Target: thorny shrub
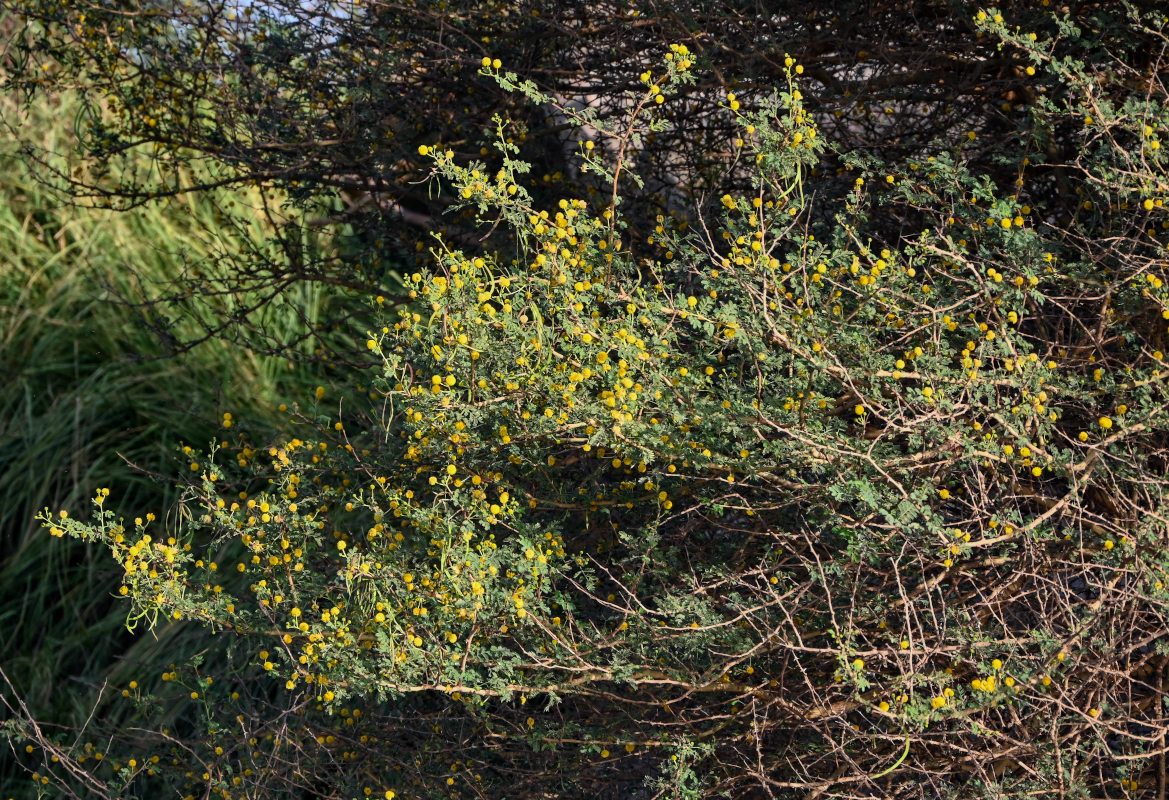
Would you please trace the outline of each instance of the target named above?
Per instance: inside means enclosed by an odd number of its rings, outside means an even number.
[[[964,167],[965,131],[938,141],[935,155],[895,166],[835,151],[801,97],[799,64],[787,61],[788,84],[769,96],[721,101],[744,141],[728,169],[749,170],[754,189],[658,220],[651,242],[626,242],[620,191],[624,149],[662,124],[655,112],[695,69],[686,46],[672,46],[617,123],[566,107],[582,128],[581,167],[613,186],[611,194],[537,207],[502,119],[493,163],[459,163],[440,142],[421,146],[435,186],[512,233],[513,250],[472,256],[436,238],[431,271],[411,276],[410,305],[385,312],[365,343],[382,367],[293,408],[302,433],[284,443],[252,444],[229,417],[223,441],[191,457],[192,485],[181,524],[121,520],[101,494],[91,522],[45,511],[49,531],[105,544],[122,564],[132,620],[186,619],[230,639],[226,655],[172,668],[167,682],[196,709],[153,738],[133,731],[84,747],[17,719],[8,728],[46,753],[34,777],[67,793],[129,797],[168,784],[189,797],[364,796],[835,797],[1136,796],[1165,782],[1166,580],[1166,259],[1165,89],[1160,80],[1085,60],[1090,45],[1066,18],[1031,36],[989,9],[976,19],[1039,85],[1063,87],[1063,100],[1039,99],[1002,151],[1018,180],[1002,186]],[[1082,142],[1076,169],[1044,170],[1045,146],[1056,133]],[[551,100],[486,58],[482,70],[540,103]],[[1129,21],[1165,41],[1161,16]],[[147,711],[173,700],[125,692]],[[1057,213],[1066,192],[1076,196],[1074,216]],[[889,214],[903,221],[897,238],[887,236]],[[829,155],[841,170],[815,177]]]

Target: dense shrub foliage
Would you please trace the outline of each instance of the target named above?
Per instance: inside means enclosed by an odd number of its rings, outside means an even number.
[[[551,102],[530,103],[479,72],[481,58],[497,59],[565,107],[589,109],[616,129],[628,115],[664,42],[684,43],[697,67],[696,78],[655,111],[666,125],[627,150],[621,186],[630,243],[653,236],[656,214],[687,213],[721,195],[754,192],[755,179],[741,157],[744,138],[733,117],[716,111],[729,91],[751,108],[784,84],[785,53],[799,60],[807,106],[823,132],[843,153],[866,154],[902,167],[962,142],[961,162],[1003,187],[1017,178],[1018,154],[1002,149],[1010,141],[1032,156],[1026,179],[1032,192],[1057,193],[1060,219],[1072,206],[1081,139],[1066,119],[1026,145],[1017,132],[1034,130],[1034,106],[1044,97],[1076,108],[1087,97],[1036,60],[999,49],[999,39],[977,28],[969,4],[950,0],[807,3],[693,0],[528,0],[520,4],[458,0],[306,4],[292,0],[247,4],[210,2],[98,3],[3,0],[0,7],[18,16],[1,66],[9,92],[31,98],[80,87],[83,107],[68,116],[80,142],[70,150],[52,150],[22,134],[22,118],[5,114],[4,122],[45,181],[78,202],[124,209],[209,187],[265,188],[255,211],[222,201],[219,223],[229,229],[265,215],[275,228],[265,248],[222,252],[214,264],[159,285],[144,280],[122,298],[149,310],[144,319],[180,350],[213,334],[278,353],[288,345],[265,324],[259,307],[295,282],[399,300],[402,263],[425,268],[433,230],[465,249],[507,249],[510,229],[479,224],[472,213],[450,214],[452,198],[421,181],[429,167],[417,147],[441,142],[462,163],[486,157],[497,167],[492,117],[500,113],[512,123],[507,134],[533,169],[527,188],[542,209],[569,195],[597,205],[612,188],[581,172],[574,156],[581,131]],[[1114,87],[1127,96],[1159,68],[1160,38],[1129,24],[1123,10],[1083,3],[1073,11],[1082,39],[1060,33],[1045,4],[1021,0],[1002,9],[1011,24],[1061,43],[1059,58],[1081,59],[1090,73],[1121,64]],[[207,334],[191,337],[172,322],[205,297],[232,298]],[[906,228],[922,224],[909,210],[895,206],[870,222],[881,247],[895,245]],[[813,197],[839,196],[844,186],[825,186],[840,160],[828,152]],[[359,358],[355,355],[314,336],[315,346],[335,360]],[[307,246],[318,235],[326,235],[331,246]],[[349,326],[338,309],[329,320]]]
[[[714,178],[658,210],[639,190],[663,174],[635,157],[678,128],[673,110],[708,80],[690,43],[662,44],[607,114],[562,102],[488,54],[473,61],[480,75],[533,105],[555,108],[574,126],[573,180],[533,177],[511,121],[498,117],[478,158],[420,131],[412,162],[455,219],[469,213],[492,238],[476,242],[473,223],[434,237],[398,300],[371,295],[364,368],[293,407],[294,437],[260,444],[229,414],[220,443],[189,450],[191,483],[179,522],[122,518],[115,497],[99,493],[89,522],[57,509],[41,515],[49,533],[101,543],[124,568],[131,624],[187,619],[229,641],[214,657],[174,664],[160,693],[124,689],[148,722],[178,696],[198,701],[202,711],[113,736],[61,737],[16,718],[8,729],[34,745],[38,780],[79,795],[262,797],[931,797],[1136,796],[1164,789],[1166,643],[1166,287],[1164,16],[1051,16],[1020,30],[1008,12],[989,9],[959,23],[1026,89],[991,132],[936,123],[899,151],[860,147],[812,97],[810,69],[781,53],[775,84],[711,96],[699,117],[731,132],[728,151],[703,158]]]

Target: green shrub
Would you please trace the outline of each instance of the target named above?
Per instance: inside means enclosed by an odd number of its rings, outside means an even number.
[[[939,130],[930,155],[889,162],[837,149],[803,99],[797,63],[786,63],[788,83],[752,107],[728,95],[718,107],[743,133],[731,168],[749,174],[751,189],[692,208],[687,222],[663,213],[646,239],[624,215],[621,147],[581,145],[581,167],[611,184],[612,192],[537,205],[504,122],[492,161],[467,163],[424,143],[435,189],[507,231],[508,249],[467,253],[436,237],[431,269],[408,276],[410,305],[383,314],[365,343],[382,368],[294,408],[300,427],[266,449],[235,441],[193,456],[188,519],[174,530],[121,518],[102,494],[91,522],[45,509],[48,532],[106,545],[123,568],[132,621],[192,620],[230,639],[222,658],[175,665],[158,693],[127,692],[145,711],[186,697],[203,704],[157,736],[78,747],[16,721],[9,728],[77,769],[38,764],[48,782],[80,794],[82,773],[120,796],[156,796],[164,785],[186,796],[776,796],[1001,797],[1138,793],[1156,785],[1166,641],[1165,211],[1164,85],[1127,74],[1065,18],[1030,39],[989,10],[976,21],[1039,86],[1024,127],[995,140],[1007,183],[970,167],[967,131]],[[563,108],[602,143],[636,143],[665,125],[658,115],[695,69],[685,46],[672,45],[618,123]],[[1073,141],[1083,157],[1074,164],[1044,162],[1045,142]],[[553,101],[488,61],[483,72],[539,102]],[[1145,37],[1165,39],[1160,16],[1126,22]],[[92,748],[110,751],[94,768]]]

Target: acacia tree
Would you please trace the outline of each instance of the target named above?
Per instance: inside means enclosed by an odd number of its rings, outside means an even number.
[[[155,796],[166,785],[190,796],[833,797],[1136,796],[1165,788],[1166,572],[1165,235],[1163,16],[1055,16],[1018,30],[1008,11],[985,10],[968,22],[980,43],[1031,93],[1013,128],[925,131],[884,151],[855,147],[856,129],[835,129],[798,57],[783,56],[773,91],[723,93],[703,115],[743,140],[706,164],[731,189],[680,216],[648,209],[633,177],[642,153],[678,130],[678,113],[706,81],[690,43],[661,47],[620,107],[575,109],[482,55],[474,67],[511,96],[560,110],[581,140],[574,181],[533,180],[514,124],[500,117],[487,155],[469,156],[448,138],[410,141],[435,195],[495,232],[486,241],[464,242],[455,228],[431,241],[426,267],[406,276],[401,307],[367,297],[374,321],[363,338],[371,370],[293,410],[304,433],[264,448],[242,439],[191,452],[193,481],[181,525],[122,520],[103,496],[90,523],[46,512],[49,532],[102,542],[124,566],[132,620],[181,619],[222,634],[204,661],[170,667],[161,691],[125,690],[144,710],[191,700],[158,731],[76,743],[16,718],[8,730],[43,749],[37,777],[69,793]],[[907,126],[941,110],[909,106]]]
[[[265,330],[259,308],[294,282],[327,284],[335,297],[363,297],[371,291],[399,299],[401,270],[425,265],[431,231],[440,230],[465,249],[508,247],[508,228],[448,212],[458,198],[429,190],[418,146],[438,142],[462,159],[494,157],[492,115],[503,112],[513,125],[508,134],[538,178],[530,190],[544,203],[568,193],[590,198],[611,188],[578,172],[573,159],[580,133],[553,102],[526,104],[477,73],[480,58],[498,59],[562,105],[592,108],[603,122],[625,118],[662,41],[686,44],[701,76],[659,111],[670,123],[622,153],[644,186],[619,185],[628,203],[631,237],[652,237],[656,214],[681,213],[751,185],[750,171],[742,167],[742,133],[713,109],[728,90],[753,104],[783,83],[784,55],[790,52],[803,65],[811,112],[844,151],[900,160],[930,153],[933,141],[974,133],[983,137],[963,157],[1002,180],[1009,168],[995,160],[996,136],[1023,125],[1039,87],[1063,96],[1062,84],[1037,87],[992,39],[975,30],[962,3],[857,2],[809,11],[804,4],[773,4],[766,14],[754,3],[636,1],[607,3],[273,3],[236,5],[224,2],[109,4],[26,2],[3,4],[21,19],[6,52],[6,86],[30,98],[78,89],[84,106],[74,123],[81,143],[67,155],[26,148],[40,175],[73,201],[123,208],[214,186],[261,186],[263,211],[271,220],[270,249],[221,253],[193,265],[184,279],[125,298],[143,308],[145,320],[163,335],[174,335],[173,319],[210,304],[215,310],[202,337],[176,337],[175,350],[221,334],[268,352],[288,349],[279,333]],[[1057,134],[1050,142],[1052,163],[1066,164],[1076,156],[1070,140]],[[1028,30],[1045,12],[1022,2],[1007,12]],[[1151,57],[1146,39],[1137,37],[1123,56]],[[315,344],[338,358],[345,351],[321,332]],[[339,302],[333,320],[339,325],[361,308]],[[222,225],[243,225],[231,207],[222,208]],[[894,219],[881,236],[895,242],[901,223]],[[834,158],[821,166],[830,175],[842,166]],[[8,127],[19,138],[19,119]]]

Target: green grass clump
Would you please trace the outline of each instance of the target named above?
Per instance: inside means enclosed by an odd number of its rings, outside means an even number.
[[[0,338],[0,531],[0,666],[10,683],[0,679],[0,721],[11,715],[21,699],[33,716],[49,725],[83,727],[90,714],[124,713],[105,701],[133,678],[145,685],[155,680],[167,663],[207,646],[204,638],[186,636],[177,624],[156,631],[156,635],[132,637],[125,629],[125,607],[113,601],[120,575],[104,551],[50,536],[33,518],[46,507],[86,513],[97,489],[107,486],[121,507],[165,521],[180,492],[172,477],[183,442],[202,448],[213,438],[236,440],[240,430],[265,431],[280,425],[279,402],[308,395],[318,382],[307,369],[212,338],[186,354],[168,359],[165,347],[117,297],[135,296],[145,283],[159,288],[196,263],[209,263],[217,254],[196,232],[207,229],[216,211],[216,197],[183,198],[125,213],[70,207],[48,194],[11,149],[0,152]],[[310,289],[301,298],[266,308],[270,329],[291,340],[315,322],[326,306]],[[46,146],[59,152],[70,146],[57,120],[70,116],[68,107],[35,109],[24,124],[43,131]],[[34,788],[7,748],[0,753],[0,786]],[[175,335],[197,338],[207,321],[188,317],[174,320]],[[224,411],[233,415],[233,429],[222,426]]]

